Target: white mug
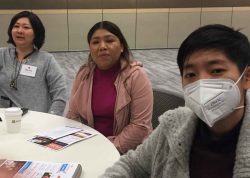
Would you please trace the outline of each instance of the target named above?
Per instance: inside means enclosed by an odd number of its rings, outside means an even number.
[[[12,107],[10,108],[6,108],[5,111],[5,116],[6,128],[8,133],[16,133],[20,132],[21,126],[21,122],[22,112],[21,108],[16,107]]]

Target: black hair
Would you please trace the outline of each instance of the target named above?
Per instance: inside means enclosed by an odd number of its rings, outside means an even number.
[[[247,37],[238,30],[234,30],[233,28],[228,27],[224,25],[216,24],[208,25],[201,27],[194,31],[184,40],[179,49],[177,57],[177,61],[180,71],[181,75],[183,75],[183,69],[185,61],[195,52],[201,50],[218,50],[222,52],[233,62],[237,65],[240,72],[242,72],[249,63],[250,57],[250,45]]]
[[[87,37],[88,44],[90,44],[91,39],[96,30],[103,29],[104,29],[115,35],[119,40],[123,47],[124,48],[122,53],[121,54],[121,59],[126,61],[127,63],[127,65],[125,67],[130,63],[130,57],[133,55],[130,52],[128,44],[126,40],[119,27],[115,24],[109,21],[103,21],[96,23],[89,31]]]
[[[44,26],[42,22],[38,16],[32,12],[28,11],[23,11],[17,14],[11,19],[10,24],[8,28],[8,35],[9,39],[8,39],[7,43],[10,43],[14,45],[15,47],[15,43],[12,37],[12,34],[11,34],[13,27],[17,21],[21,18],[28,18],[30,22],[34,32],[34,40],[33,42],[36,48],[39,49],[41,48],[44,43],[45,39],[45,30]]]

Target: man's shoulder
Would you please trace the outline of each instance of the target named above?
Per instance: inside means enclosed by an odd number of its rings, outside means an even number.
[[[192,124],[196,117],[193,111],[187,107],[178,107],[178,108],[171,110],[169,110],[162,114],[159,118],[159,122],[164,128],[165,129],[169,131],[170,130],[178,130],[181,128],[185,127],[185,125],[187,125]]]
[[[186,119],[184,120],[188,119],[185,117],[192,117],[190,116],[194,114],[194,113],[190,108],[183,106],[185,107],[177,107],[177,108],[165,111],[159,118],[159,120],[161,123],[165,123],[173,121],[183,120]]]

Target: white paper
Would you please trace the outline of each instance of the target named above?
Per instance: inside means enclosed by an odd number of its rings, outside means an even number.
[[[1,177],[10,178],[10,177],[17,178],[43,178],[47,176],[47,177],[52,178],[59,178],[57,177],[64,178],[73,178],[73,176],[77,171],[81,171],[82,170],[78,170],[80,165],[77,163],[53,163],[49,162],[33,161],[24,161],[6,160],[0,167],[0,175]]]
[[[78,128],[69,127],[65,126],[66,127],[61,127],[51,130],[52,131],[43,132],[34,136],[34,137],[27,141],[29,141],[35,143],[41,146],[49,148],[53,150],[60,150],[69,146],[80,141],[87,139],[97,134],[92,132],[91,131]]]

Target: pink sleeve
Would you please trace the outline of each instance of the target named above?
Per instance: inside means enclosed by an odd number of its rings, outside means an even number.
[[[152,124],[151,119],[152,121],[153,99],[153,95],[151,83],[146,74],[144,70],[141,68],[135,71],[132,75],[129,80],[130,80],[128,85],[131,85],[131,91],[130,116],[130,120],[128,126],[124,127],[121,133],[114,138],[113,142],[114,144],[119,151],[119,152],[124,153],[131,149],[135,149],[152,131]],[[129,120],[129,115],[128,118]]]
[[[71,91],[69,102],[69,107],[66,117],[70,119],[77,120],[79,121],[80,120],[79,115],[79,113],[77,109],[78,98],[74,97],[77,91],[77,89],[78,89],[82,79],[85,72],[84,73],[84,69],[82,66],[77,73],[74,80]]]

